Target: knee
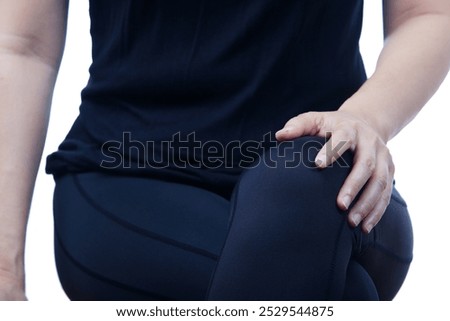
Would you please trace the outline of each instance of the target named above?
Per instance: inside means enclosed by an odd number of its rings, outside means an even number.
[[[352,162],[352,156],[350,152],[346,152],[341,159],[324,169],[319,169],[315,164],[315,158],[327,139],[310,135],[290,141],[283,142],[272,148],[265,151],[257,162],[243,174],[240,183],[242,185],[252,186],[274,190],[280,193],[284,192],[289,194],[293,192],[297,195],[320,195],[324,196],[330,194],[337,195],[338,190],[343,183],[350,170]]]
[[[307,239],[319,239],[324,240],[336,233],[329,233],[339,226],[344,217],[344,213],[338,208],[336,201],[339,190],[346,176],[349,169],[343,166],[336,166],[324,169],[318,169],[314,164],[314,160],[318,152],[324,143],[324,139],[315,137],[303,137],[283,146],[282,144],[275,149],[267,151],[253,168],[248,169],[242,176],[235,194],[235,203],[237,207],[235,214],[244,218],[247,223],[258,226],[263,230],[278,231],[275,233],[284,234],[291,231],[295,238],[299,237],[300,232]]]

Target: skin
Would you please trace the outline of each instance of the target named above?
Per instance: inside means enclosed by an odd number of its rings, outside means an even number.
[[[67,9],[67,1],[57,0],[41,0],[37,1],[21,0],[0,0],[0,140],[1,144],[0,155],[0,300],[25,300],[24,267],[24,249],[26,225],[34,184],[42,153],[46,132],[53,89],[63,50],[65,36]]]
[[[342,209],[350,208],[349,221],[355,226],[362,222],[364,231],[369,232],[381,217],[390,199],[394,168],[386,143],[413,118],[436,90],[448,71],[450,62],[450,2],[446,0],[385,0],[386,44],[380,56],[376,72],[362,87],[335,112],[313,112],[300,115],[290,120],[277,134],[278,140],[288,140],[304,135],[332,135],[334,145],[344,141],[346,145],[337,152],[338,157],[348,148],[355,152],[354,166],[338,195],[337,202]],[[45,139],[52,94],[63,51],[67,16],[67,0],[42,0],[38,1],[20,0],[0,0],[0,141],[3,145],[0,149],[0,239],[0,300],[26,300],[24,278],[24,249],[26,225],[33,189]],[[316,162],[319,167],[326,167],[334,161],[332,154],[327,154],[325,148],[319,152]],[[361,198],[350,206],[359,190],[363,190]]]

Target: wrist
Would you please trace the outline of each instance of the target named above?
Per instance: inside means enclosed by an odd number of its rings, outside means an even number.
[[[4,271],[0,270],[0,301],[21,300],[19,301],[27,300],[25,293],[25,279],[24,275],[19,276],[15,274],[13,274],[8,271]]]
[[[3,263],[4,262],[0,263],[0,276],[12,278],[11,279],[23,280],[25,274],[24,269],[24,265],[22,264],[13,264],[9,262]]]
[[[363,99],[366,101],[359,101],[358,97],[350,97],[338,110],[349,113],[362,121],[373,130],[374,130],[383,142],[387,143],[393,136],[391,127],[388,121],[384,117],[382,110],[377,109],[376,106],[372,108],[367,104],[368,98]]]
[[[17,291],[25,293],[25,274],[23,269],[12,271],[8,270],[4,270],[0,267],[0,297],[3,290],[4,291],[5,287],[8,287]]]
[[[8,248],[7,250],[3,249],[0,253],[0,274],[4,276],[9,276],[12,278],[23,279],[24,275],[24,254],[23,250],[19,249],[14,249]]]

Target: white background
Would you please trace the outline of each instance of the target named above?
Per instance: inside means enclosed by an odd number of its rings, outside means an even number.
[[[397,187],[407,202],[414,226],[415,234],[415,257],[405,284],[396,298],[397,302],[407,302],[412,308],[416,304],[446,303],[444,296],[448,294],[450,286],[450,266],[448,257],[450,242],[447,235],[450,224],[450,214],[448,201],[450,197],[450,174],[447,162],[450,156],[447,139],[448,125],[450,118],[450,76],[437,93],[415,120],[389,143],[396,165],[396,175]],[[30,300],[50,302],[68,301],[59,284],[53,258],[52,195],[54,186],[52,177],[44,173],[45,157],[56,149],[67,133],[78,112],[80,100],[80,91],[87,83],[90,60],[90,50],[88,1],[71,1],[66,49],[55,92],[47,140],[37,180],[31,211],[28,231],[26,253],[27,292]],[[364,30],[361,42],[361,47],[369,76],[373,70],[377,56],[382,46],[381,1],[366,1]]]

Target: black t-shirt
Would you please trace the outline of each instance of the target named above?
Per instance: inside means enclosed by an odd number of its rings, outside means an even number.
[[[56,152],[48,156],[46,169],[48,173],[59,175],[72,172],[103,171],[118,174],[129,174],[184,181],[203,186],[231,187],[240,173],[264,147],[271,146],[274,132],[281,128],[288,119],[302,112],[335,110],[362,85],[366,77],[358,45],[361,28],[363,0],[119,0],[90,0],[90,8],[93,63],[90,68],[90,79],[82,94],[80,113],[69,133]]]

